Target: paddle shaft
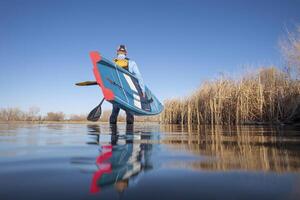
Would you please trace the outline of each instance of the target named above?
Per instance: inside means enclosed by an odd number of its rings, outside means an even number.
[[[104,96],[103,98],[98,106],[101,106],[105,99]]]

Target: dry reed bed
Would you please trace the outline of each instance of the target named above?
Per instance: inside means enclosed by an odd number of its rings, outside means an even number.
[[[165,109],[161,116],[161,122],[168,124],[231,124],[244,124],[256,122],[265,123],[273,123],[290,122],[299,114],[300,108],[300,85],[299,80],[292,79],[288,74],[274,67],[270,67],[261,69],[256,72],[245,75],[239,80],[235,80],[223,77],[217,80],[203,83],[198,90],[186,98],[176,99],[172,99],[165,101]]]

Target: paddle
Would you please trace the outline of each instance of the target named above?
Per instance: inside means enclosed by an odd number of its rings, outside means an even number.
[[[75,84],[75,85],[80,86],[86,86],[97,85],[97,82],[95,81],[86,81],[84,82],[80,82]]]
[[[99,120],[100,117],[102,112],[101,107],[102,103],[104,102],[105,98],[103,98],[98,106],[93,109],[89,114],[87,118],[87,120],[95,122]]]

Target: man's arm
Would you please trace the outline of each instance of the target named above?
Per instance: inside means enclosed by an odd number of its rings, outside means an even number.
[[[137,65],[134,61],[129,61],[129,71],[137,77],[138,81],[144,95],[145,95],[145,88],[143,80],[140,72]]]

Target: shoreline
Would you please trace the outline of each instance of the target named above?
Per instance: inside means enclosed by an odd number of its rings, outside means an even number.
[[[169,126],[167,125],[176,126],[181,126],[185,127],[192,126],[192,127],[199,126],[293,126],[300,127],[300,123],[277,123],[259,122],[250,122],[242,124],[214,124],[214,125],[207,123],[209,124],[179,124],[173,123],[175,124],[167,123],[162,123],[158,121],[149,121],[145,122],[137,121],[133,123],[136,124],[157,124],[164,125]],[[100,124],[98,125],[105,124],[109,124],[109,122],[97,121],[99,122],[81,121],[71,121],[65,120],[67,121],[0,121],[0,124],[96,124],[94,125]],[[121,121],[117,123],[120,124],[126,124],[126,122],[125,121]]]
[[[109,122],[105,122],[99,121],[99,122],[81,121],[0,121],[0,124],[109,124]],[[156,124],[160,124],[160,122],[142,122],[136,121],[138,122],[133,122],[136,123],[140,124],[144,123],[147,124],[151,123]],[[125,122],[121,121],[123,122],[118,122],[118,124],[126,124],[126,122]]]

